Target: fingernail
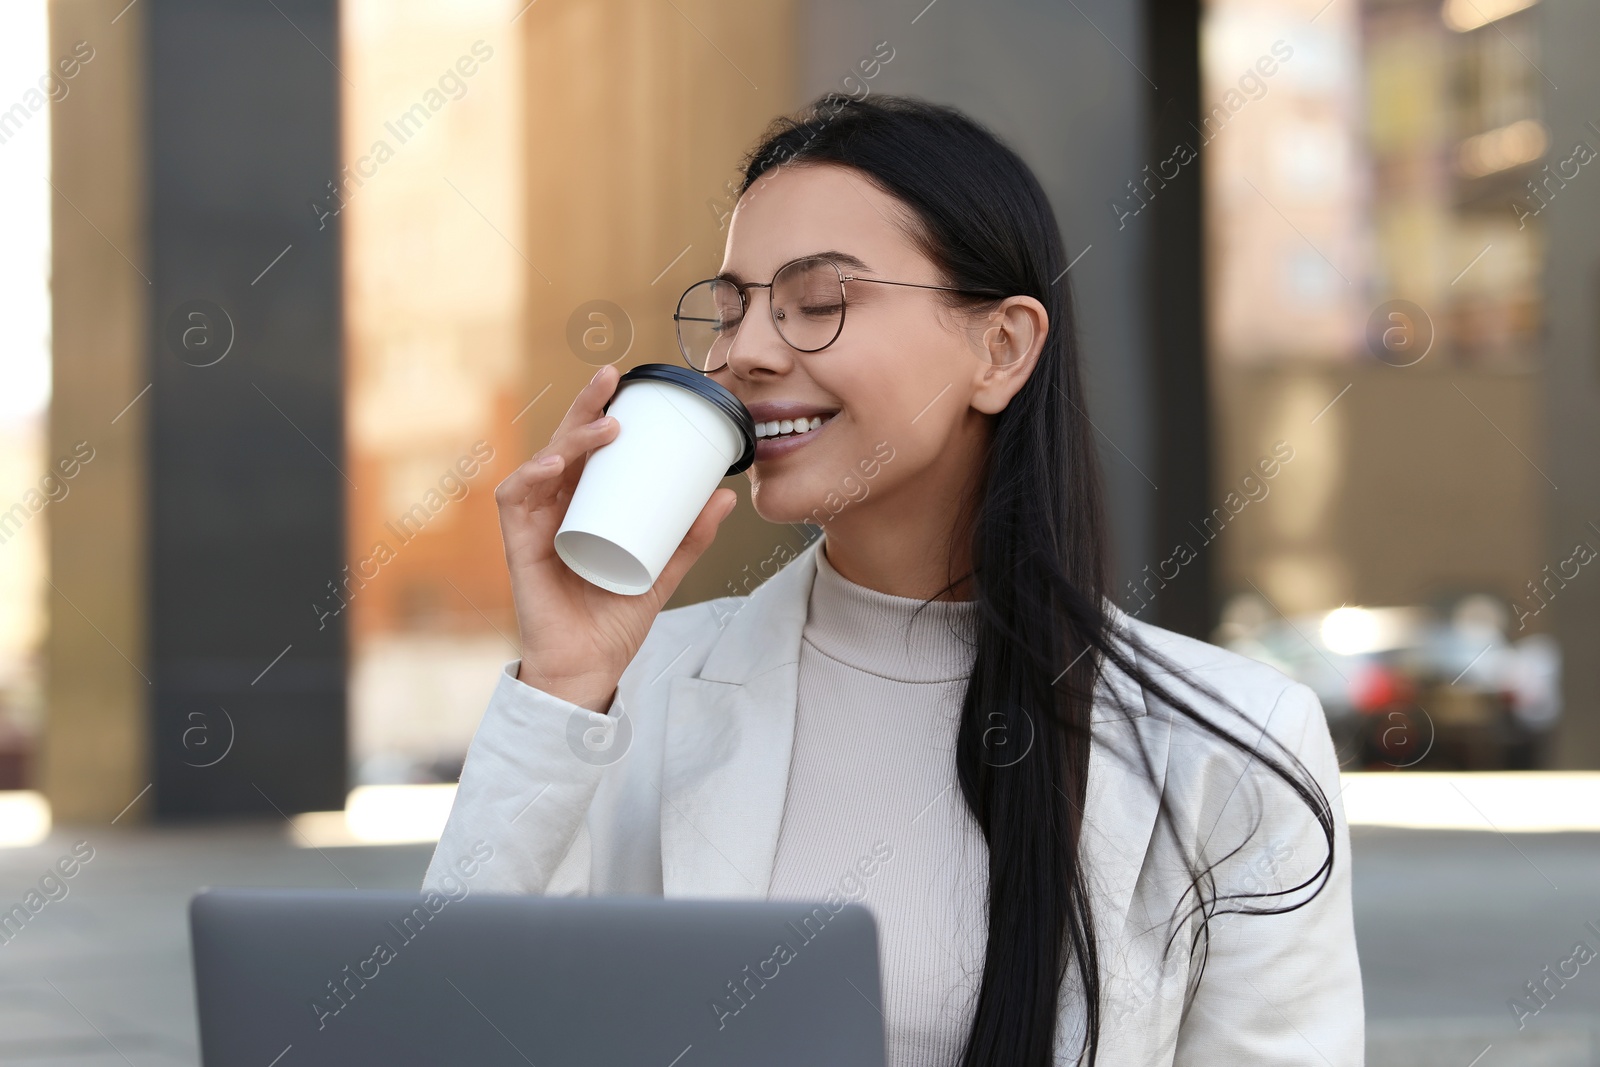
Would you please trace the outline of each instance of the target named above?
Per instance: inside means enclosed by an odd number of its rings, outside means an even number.
[[[598,382],[604,373],[605,373],[606,367],[602,365],[591,379],[591,384]]]
[[[541,458],[539,466],[549,467],[553,466],[561,461],[560,455],[551,455]]]

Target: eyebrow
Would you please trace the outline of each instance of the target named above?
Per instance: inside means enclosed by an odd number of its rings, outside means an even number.
[[[799,256],[786,262],[816,258],[832,260],[847,270],[855,270],[870,271],[868,264],[856,256],[846,252],[835,250],[827,250]],[[732,270],[723,270],[714,275],[716,279],[729,281],[735,284],[744,284],[745,279]]]

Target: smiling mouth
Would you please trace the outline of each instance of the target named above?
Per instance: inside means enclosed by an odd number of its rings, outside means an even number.
[[[779,440],[800,435],[820,427],[832,419],[834,415],[827,415],[791,420],[775,420],[756,423],[755,427],[757,440]]]

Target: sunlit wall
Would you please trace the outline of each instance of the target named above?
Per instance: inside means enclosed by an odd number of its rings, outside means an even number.
[[[351,745],[356,783],[451,779],[495,681],[496,668],[518,653],[491,493],[514,452],[520,381],[520,311],[526,263],[513,244],[523,225],[521,2],[478,0],[447,5],[416,0],[349,0],[343,6],[343,68],[349,77],[343,117],[345,172],[318,209],[346,230],[348,456],[354,488],[349,491],[348,577],[324,604],[351,622]]]
[[[67,484],[43,484],[46,419],[50,393],[49,192],[50,102],[72,91],[70,80],[48,77],[46,0],[12,0],[0,7],[0,200],[8,210],[4,240],[0,242],[0,790],[20,788],[26,777],[27,756],[37,736],[41,711],[40,647],[47,622],[45,596],[47,507]]]

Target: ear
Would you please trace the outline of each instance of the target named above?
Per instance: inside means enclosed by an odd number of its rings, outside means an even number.
[[[1049,323],[1048,313],[1040,301],[1030,296],[1014,296],[1007,299],[975,329],[974,343],[977,356],[971,402],[972,407],[987,414],[995,414],[1004,409],[1033,372],[1048,333]]]

